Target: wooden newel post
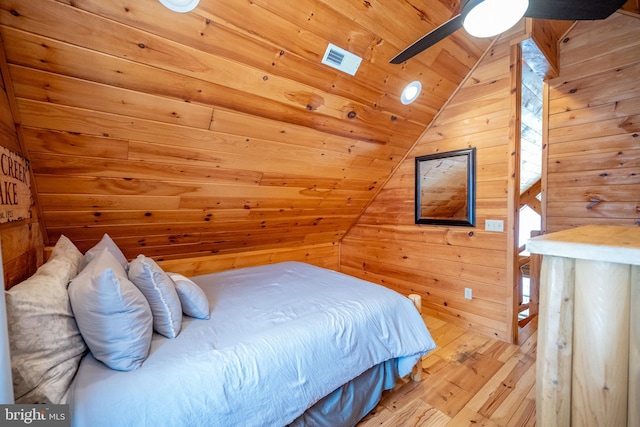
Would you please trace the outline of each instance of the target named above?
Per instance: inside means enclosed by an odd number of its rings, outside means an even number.
[[[541,277],[536,396],[537,426],[618,426],[637,427],[640,423],[640,227],[588,226],[551,234],[530,240],[528,247],[531,252],[543,255]]]
[[[631,282],[629,323],[630,327],[629,336],[629,396],[628,419],[628,426],[640,426],[640,266],[633,265],[631,269]]]
[[[421,380],[422,368],[422,358],[420,358],[414,367],[410,376],[411,380],[418,382],[422,381]],[[416,294],[410,294],[408,297],[413,303],[419,313],[422,313],[422,308],[421,299],[420,295]]]
[[[544,257],[541,270],[541,276],[543,283],[540,290],[540,299],[537,358],[536,363],[536,400],[537,404],[536,413],[536,426],[569,426],[571,418],[571,382],[573,333],[574,277],[575,262],[571,259],[559,257]]]

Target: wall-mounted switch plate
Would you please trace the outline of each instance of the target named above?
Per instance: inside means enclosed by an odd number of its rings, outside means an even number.
[[[489,219],[485,220],[485,230],[487,231],[500,232],[504,232],[504,221],[502,220],[487,220]]]
[[[464,295],[465,299],[472,299],[472,289],[470,288],[465,288],[464,291]]]

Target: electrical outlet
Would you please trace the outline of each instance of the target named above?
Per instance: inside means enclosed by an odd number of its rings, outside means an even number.
[[[464,295],[465,299],[467,299],[471,300],[472,298],[472,289],[470,288],[465,288],[464,291]]]
[[[489,219],[485,220],[485,230],[487,231],[500,232],[504,232],[504,221],[502,220],[487,220]]]

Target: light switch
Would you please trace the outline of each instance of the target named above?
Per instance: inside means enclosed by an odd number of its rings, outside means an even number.
[[[485,230],[487,231],[500,232],[504,232],[504,221],[502,220],[487,220],[489,219],[485,220]]]

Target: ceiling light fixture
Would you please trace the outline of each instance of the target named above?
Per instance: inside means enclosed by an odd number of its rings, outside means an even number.
[[[507,30],[517,23],[524,15],[528,8],[529,4],[529,0],[469,0],[461,7],[461,13],[465,30],[472,36],[481,38],[494,36]]]
[[[173,11],[183,13],[189,12],[195,8],[198,4],[200,0],[159,0],[163,5]]]
[[[406,105],[410,104],[416,100],[420,94],[422,89],[422,84],[418,81],[413,81],[406,86],[403,90],[401,94],[401,100],[402,104]]]

